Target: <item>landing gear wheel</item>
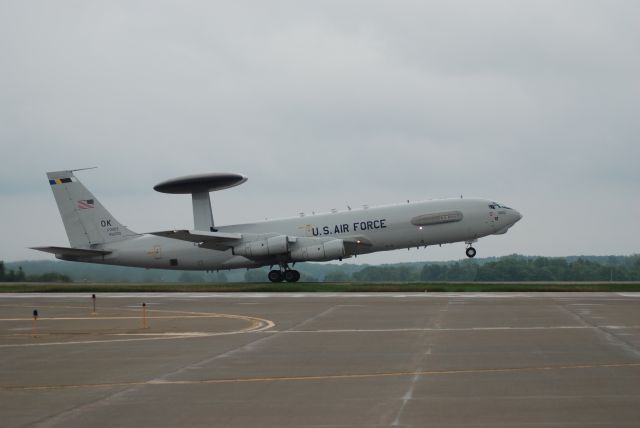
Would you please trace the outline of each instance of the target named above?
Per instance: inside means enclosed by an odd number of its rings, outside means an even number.
[[[475,248],[474,248],[470,246],[470,247],[467,248],[465,252],[466,252],[467,257],[471,258],[475,257],[476,253],[476,252]]]
[[[300,278],[300,273],[296,270],[286,270],[284,273],[284,280],[288,282],[297,282]]]
[[[268,279],[272,282],[282,282],[284,278],[280,270],[271,270],[268,274]]]

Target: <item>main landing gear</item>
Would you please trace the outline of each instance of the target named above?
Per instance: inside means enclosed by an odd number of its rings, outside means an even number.
[[[268,277],[271,282],[280,282],[284,281],[289,282],[296,282],[300,279],[300,275],[299,271],[290,269],[285,265],[280,269],[276,269],[272,270],[268,273]]]

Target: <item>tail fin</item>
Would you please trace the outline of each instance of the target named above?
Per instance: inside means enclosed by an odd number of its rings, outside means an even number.
[[[74,176],[72,171],[47,172],[48,178],[68,236],[71,247],[87,248],[96,245],[127,239],[135,234],[116,220],[81,182]]]

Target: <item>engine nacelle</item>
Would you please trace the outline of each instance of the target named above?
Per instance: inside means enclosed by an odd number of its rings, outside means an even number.
[[[266,239],[247,242],[234,247],[233,252],[235,255],[239,255],[251,258],[256,258],[267,257],[287,253],[289,249],[288,244],[288,237],[285,235],[278,235],[280,236],[271,237]]]
[[[344,242],[340,239],[335,239],[330,241],[322,242],[313,245],[301,246],[298,248],[293,248],[291,251],[291,259],[294,261],[327,261],[344,257],[345,253]]]

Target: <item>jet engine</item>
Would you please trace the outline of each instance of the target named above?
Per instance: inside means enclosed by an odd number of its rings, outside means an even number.
[[[294,261],[324,261],[336,259],[343,257],[345,254],[344,241],[341,239],[336,239],[328,241],[316,243],[309,245],[291,249],[291,259]]]
[[[233,248],[233,252],[235,255],[239,255],[251,258],[267,257],[287,253],[289,249],[288,244],[288,237],[285,235],[280,235],[265,239],[247,242]]]

